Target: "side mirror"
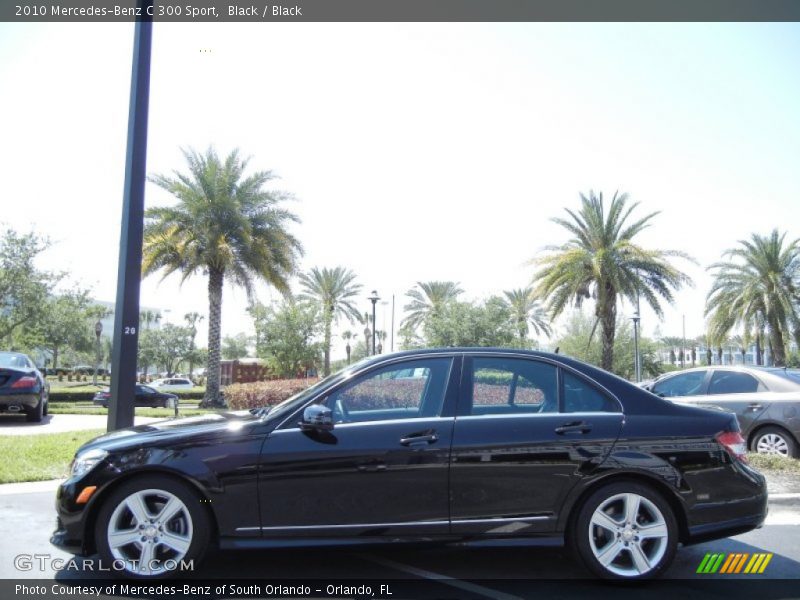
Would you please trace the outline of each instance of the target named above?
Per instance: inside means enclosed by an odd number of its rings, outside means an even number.
[[[332,412],[330,408],[317,404],[312,404],[304,409],[302,421],[299,424],[301,430],[306,431],[331,431],[334,427]]]

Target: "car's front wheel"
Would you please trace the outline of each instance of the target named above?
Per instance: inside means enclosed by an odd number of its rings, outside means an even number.
[[[589,496],[580,509],[571,532],[571,541],[580,558],[590,571],[603,578],[632,580],[656,577],[664,571],[673,560],[677,546],[678,530],[675,517],[669,505],[659,494],[647,486],[637,483],[620,482],[604,486]]]
[[[766,427],[758,431],[753,440],[752,449],[761,454],[768,454],[786,457],[798,457],[798,449],[797,444],[791,435],[784,430],[778,427]]]
[[[134,577],[158,578],[173,574],[187,564],[196,565],[201,560],[209,541],[210,520],[197,495],[189,486],[177,480],[162,476],[138,477],[123,484],[111,494],[101,507],[95,529],[97,551],[104,563],[115,572]]]

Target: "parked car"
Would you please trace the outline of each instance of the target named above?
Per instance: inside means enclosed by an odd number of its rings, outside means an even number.
[[[170,390],[174,391],[181,390],[188,391],[193,389],[194,385],[190,379],[186,378],[173,377],[169,378],[159,379],[152,382],[148,385],[158,390]]]
[[[390,542],[498,542],[572,546],[591,572],[605,578],[639,579],[660,575],[672,561],[678,546],[738,534],[761,526],[767,513],[766,479],[746,463],[744,442],[733,414],[671,403],[597,368],[562,355],[503,349],[430,349],[372,357],[331,376],[276,406],[147,424],[101,436],[78,448],[70,475],[57,492],[58,521],[51,543],[77,554],[99,553],[102,562],[126,567],[124,574],[136,577],[166,577],[179,560],[200,560],[210,543],[226,549]]]
[[[174,408],[178,402],[178,396],[171,394],[158,391],[148,386],[137,384],[135,391],[135,406],[140,407],[155,407]],[[93,403],[107,409],[111,397],[110,390],[106,388],[94,394]]]
[[[19,413],[25,413],[28,422],[39,422],[48,414],[49,384],[46,379],[27,355],[21,353],[0,351],[0,412]]]
[[[736,414],[749,448],[755,452],[796,458],[800,456],[800,370],[770,367],[753,367],[713,366],[689,369],[664,375],[649,384],[646,388],[658,395],[677,402],[727,411]]]

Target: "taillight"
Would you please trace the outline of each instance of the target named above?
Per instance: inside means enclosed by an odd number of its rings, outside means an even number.
[[[35,377],[27,376],[23,376],[12,384],[11,387],[13,389],[26,389],[35,387],[39,383]]]
[[[745,439],[742,436],[740,432],[722,432],[716,436],[717,441],[727,450],[729,454],[740,461],[747,462],[746,453],[747,448]]]

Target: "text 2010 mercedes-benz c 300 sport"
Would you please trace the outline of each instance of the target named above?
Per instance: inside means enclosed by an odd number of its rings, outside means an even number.
[[[211,543],[223,549],[361,542],[525,540],[533,544],[569,543],[593,574],[611,578],[648,578],[663,572],[674,558],[677,546],[741,533],[762,525],[768,507],[765,479],[744,461],[745,447],[735,415],[671,403],[604,371],[561,355],[500,349],[443,349],[400,353],[372,358],[334,375],[271,409],[226,413],[144,425],[99,437],[78,449],[70,477],[58,489],[58,522],[52,543],[80,554],[96,553],[133,576],[164,577],[178,561],[199,560]]]

